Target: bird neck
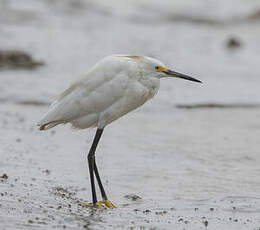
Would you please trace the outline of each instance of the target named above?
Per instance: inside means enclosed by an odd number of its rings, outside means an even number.
[[[153,97],[158,92],[160,84],[160,80],[158,78],[149,76],[150,77],[146,77],[144,76],[139,79],[139,81],[140,83],[149,90],[150,97]]]

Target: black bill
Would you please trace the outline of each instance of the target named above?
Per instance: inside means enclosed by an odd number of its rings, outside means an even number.
[[[165,70],[167,71],[163,71],[164,73],[173,77],[181,78],[187,80],[196,82],[203,83],[199,80],[194,78],[187,75],[183,74],[170,70]]]

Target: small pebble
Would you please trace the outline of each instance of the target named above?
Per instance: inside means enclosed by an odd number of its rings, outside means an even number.
[[[242,44],[241,44],[240,40],[234,37],[230,37],[226,43],[226,47],[230,49],[235,49],[241,47]]]
[[[207,220],[203,222],[206,227],[208,226],[208,221]]]
[[[123,196],[127,199],[134,201],[135,201],[143,199],[139,196],[134,194],[131,194]]]
[[[47,169],[42,172],[46,173],[48,176],[50,174],[50,170]]]
[[[8,179],[8,177],[6,173],[5,173],[0,177],[3,179]]]
[[[143,213],[150,213],[151,211],[147,209],[148,210],[143,211]]]

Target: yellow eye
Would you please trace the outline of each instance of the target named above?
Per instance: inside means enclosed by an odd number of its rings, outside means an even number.
[[[155,66],[155,69],[158,70],[159,70],[160,67],[159,66]]]

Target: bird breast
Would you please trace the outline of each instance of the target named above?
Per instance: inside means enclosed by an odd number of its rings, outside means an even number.
[[[154,96],[158,92],[159,84],[159,79],[147,79],[143,77],[139,77],[135,76],[135,79],[131,78],[127,79],[125,87],[121,96],[117,97],[117,100],[101,113],[99,118],[98,125],[99,128],[103,128],[108,124],[142,105],[148,100]]]

